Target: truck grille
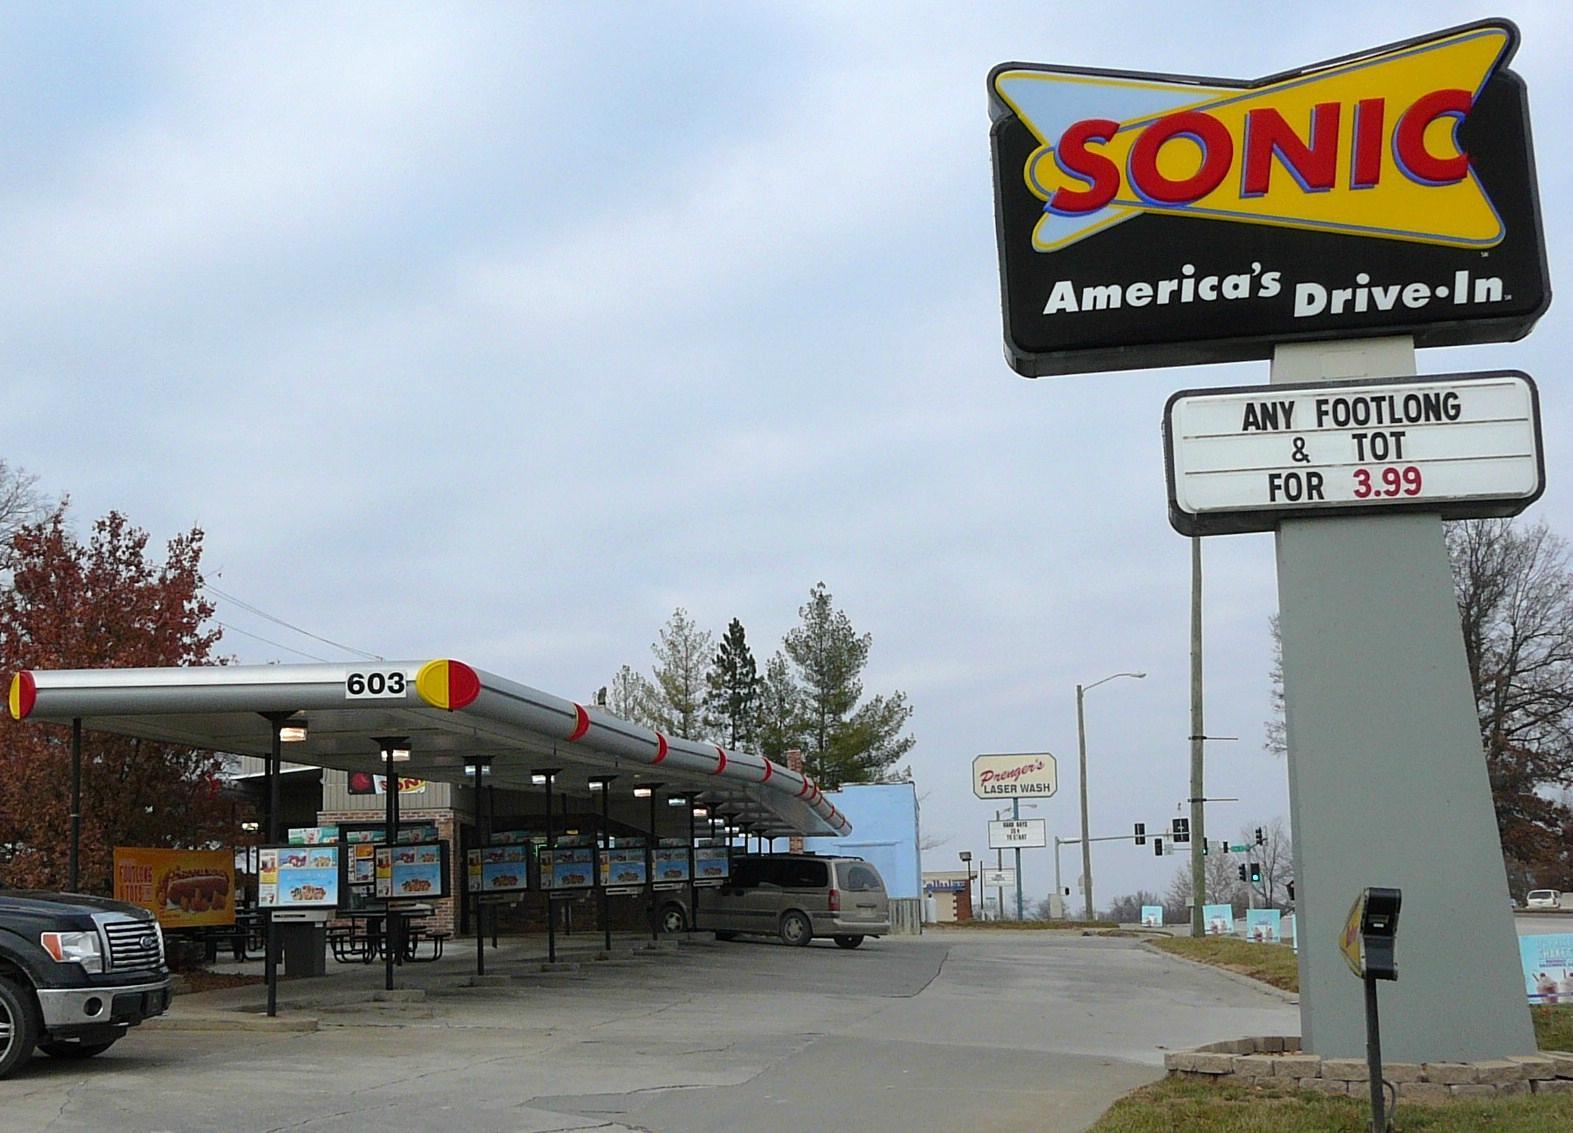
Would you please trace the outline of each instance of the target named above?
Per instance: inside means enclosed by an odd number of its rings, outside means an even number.
[[[155,921],[134,919],[127,917],[110,916],[102,919],[100,925],[108,946],[108,970],[150,969],[160,967],[163,962],[162,938]]]

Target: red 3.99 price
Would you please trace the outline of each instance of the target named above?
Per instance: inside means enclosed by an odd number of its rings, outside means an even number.
[[[1420,495],[1422,488],[1421,470],[1416,466],[1389,466],[1382,467],[1378,476],[1373,476],[1373,469],[1358,468],[1353,471],[1354,485],[1353,494],[1356,499]]]

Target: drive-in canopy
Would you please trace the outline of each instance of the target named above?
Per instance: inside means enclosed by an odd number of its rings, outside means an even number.
[[[304,738],[286,746],[290,762],[353,771],[383,771],[385,741],[395,737],[410,756],[397,773],[451,783],[468,781],[467,767],[488,760],[491,785],[529,791],[533,772],[556,768],[555,789],[568,794],[590,795],[589,779],[617,774],[619,789],[659,781],[663,791],[694,794],[735,825],[765,837],[850,834],[851,825],[810,778],[756,754],[732,751],[708,743],[672,738],[591,707],[480,671],[454,659],[419,662],[22,671],[12,677],[9,710],[18,721],[81,722],[85,728],[217,751],[264,756],[272,751],[275,722],[306,729]]]

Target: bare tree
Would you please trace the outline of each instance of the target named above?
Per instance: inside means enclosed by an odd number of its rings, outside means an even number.
[[[0,573],[8,574],[14,562],[13,538],[22,527],[42,520],[49,510],[37,491],[38,477],[19,468],[14,469],[4,460],[0,458]]]
[[[605,703],[607,710],[617,717],[652,728],[658,727],[655,711],[656,692],[650,681],[627,665],[622,665],[612,679]]]
[[[1291,837],[1281,818],[1276,818],[1263,827],[1242,829],[1240,838],[1247,846],[1247,887],[1254,894],[1257,907],[1287,908],[1288,902],[1288,885],[1293,879],[1293,846]],[[1251,881],[1251,862],[1258,866],[1259,880]],[[1261,844],[1256,843],[1256,830],[1262,831],[1263,840]]]
[[[1206,890],[1202,904],[1230,904],[1238,914],[1246,904],[1245,887],[1238,878],[1237,868],[1242,859],[1231,856],[1221,851],[1208,852],[1204,862],[1204,879]],[[1177,870],[1165,894],[1166,917],[1171,917],[1177,924],[1188,921],[1192,895],[1191,868],[1188,859]]]

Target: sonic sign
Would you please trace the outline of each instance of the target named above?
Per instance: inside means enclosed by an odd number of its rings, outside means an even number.
[[[1506,66],[1518,45],[1517,29],[1494,19],[1250,82],[1009,63],[989,74],[997,220],[1008,360],[1024,376],[1265,358],[1279,342],[1405,333],[1421,347],[1512,340],[1526,334],[1550,301],[1523,83]]]

